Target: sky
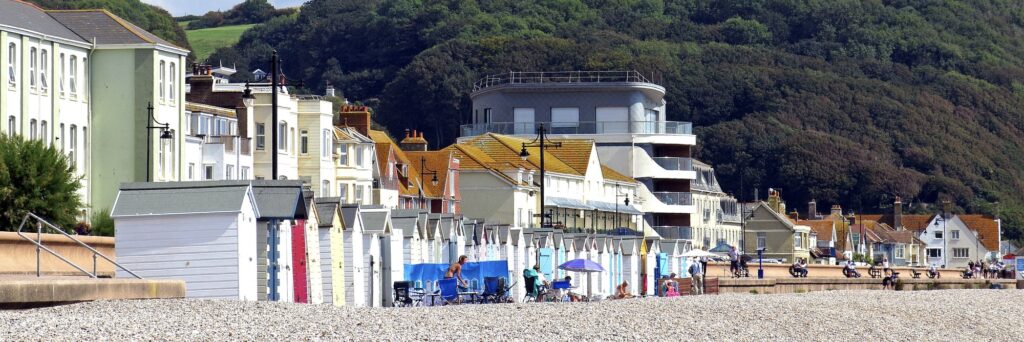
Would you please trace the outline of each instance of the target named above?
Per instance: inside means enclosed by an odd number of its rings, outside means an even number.
[[[170,12],[173,16],[194,15],[202,15],[209,11],[218,10],[226,10],[241,2],[243,0],[142,0],[143,2],[161,7]],[[292,7],[301,5],[306,0],[268,0],[275,8]]]

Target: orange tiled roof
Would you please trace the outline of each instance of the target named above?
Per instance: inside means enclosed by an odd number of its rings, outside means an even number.
[[[419,196],[419,173],[411,163],[408,157],[397,145],[386,132],[371,129],[368,133],[370,139],[375,142],[377,152],[379,174],[383,177],[387,175],[388,168],[387,163],[389,155],[394,155],[397,163],[400,164],[409,165],[407,168],[408,172],[405,176],[404,182],[400,180],[398,188],[399,194],[403,196]]]
[[[605,180],[609,180],[630,183],[636,183],[637,181],[630,177],[624,175],[614,170],[607,166],[602,164],[601,167],[603,176]]]
[[[819,241],[829,241],[833,239],[832,233],[834,225],[834,221],[830,219],[826,219],[822,220],[797,220],[794,224],[801,225],[810,227],[813,232],[815,232]]]
[[[488,170],[497,176],[512,184],[516,184],[516,181],[511,177],[507,175],[504,171],[516,170],[521,167],[525,169],[529,169],[529,167],[521,165],[523,162],[519,164],[501,163],[497,162],[485,153],[474,146],[462,144],[455,144],[442,149],[442,151],[452,151],[453,157],[459,159],[460,163],[460,170]],[[524,181],[516,185],[523,186],[532,186]]]
[[[453,153],[450,151],[441,150],[443,151],[405,151],[406,155],[411,159],[412,163],[409,169],[416,169],[416,173],[423,176],[422,183],[425,197],[439,198],[443,196],[448,174],[448,169]],[[431,179],[433,175],[428,175],[425,171],[421,169],[424,166],[431,171],[435,171],[438,179],[437,185],[432,184]],[[421,166],[421,157],[423,163]]]
[[[581,175],[585,175],[588,169],[594,146],[593,140],[585,139],[553,139],[553,141],[561,144],[561,146],[546,149],[546,151],[555,156],[562,162],[574,170]]]
[[[997,251],[999,247],[999,224],[994,217],[985,215],[957,215],[957,217],[967,225],[971,229],[976,231],[981,234],[981,242],[988,251]]]
[[[904,214],[901,219],[903,227],[908,230],[918,231],[919,232],[925,230],[935,215],[912,215]],[[888,214],[875,214],[857,215],[860,219],[885,223],[891,226],[895,226],[894,215],[890,213]]]
[[[459,144],[473,146],[483,153],[487,155],[497,163],[507,163],[511,165],[522,166],[527,169],[539,170],[540,159],[538,147],[528,147],[526,149],[529,155],[524,163],[519,155],[523,143],[530,141],[508,136],[491,133],[480,135]],[[545,171],[571,175],[582,176],[582,174],[563,162],[549,151],[549,149],[545,149]]]

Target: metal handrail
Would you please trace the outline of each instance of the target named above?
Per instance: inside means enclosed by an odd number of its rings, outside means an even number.
[[[97,256],[125,271],[138,279],[143,279],[141,277],[111,259],[93,248],[70,235],[66,233],[60,228],[55,226],[44,219],[30,212],[25,215],[25,216],[16,233],[25,240],[31,242],[37,246],[37,277],[41,277],[41,254],[40,250],[44,250],[83,273],[87,274],[92,278],[98,278],[97,273]],[[93,272],[91,273],[54,251],[48,248],[42,244],[42,232],[44,224],[51,229],[60,233],[93,253]],[[30,217],[36,219],[36,236],[37,240],[33,240],[24,234],[23,230]]]

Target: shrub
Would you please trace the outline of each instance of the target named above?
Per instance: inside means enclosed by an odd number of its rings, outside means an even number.
[[[10,136],[0,133],[0,230],[15,231],[27,212],[31,212],[66,230],[70,230],[79,220],[76,217],[83,204],[77,192],[81,188],[80,177],[75,175],[75,167],[71,165],[65,155],[54,147],[37,140],[25,140],[18,136]]]
[[[92,230],[91,235],[104,236],[114,236],[115,229],[114,228],[114,222],[110,215],[110,210],[108,209],[94,211],[90,219],[92,226]]]

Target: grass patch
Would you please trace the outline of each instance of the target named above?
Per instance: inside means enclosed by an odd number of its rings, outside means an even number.
[[[184,21],[178,21],[177,23],[180,27],[184,29],[188,27],[189,23],[190,23],[195,20],[186,20]]]
[[[233,45],[238,42],[243,32],[253,26],[253,24],[247,24],[243,25],[237,25],[195,30],[187,30],[186,33],[188,39],[198,60],[203,61],[218,48]]]
[[[748,292],[751,294],[755,294],[755,295],[759,293],[756,289],[752,289]]]
[[[804,289],[796,289],[795,288],[794,293],[803,294],[801,293],[805,293],[808,291]]]

